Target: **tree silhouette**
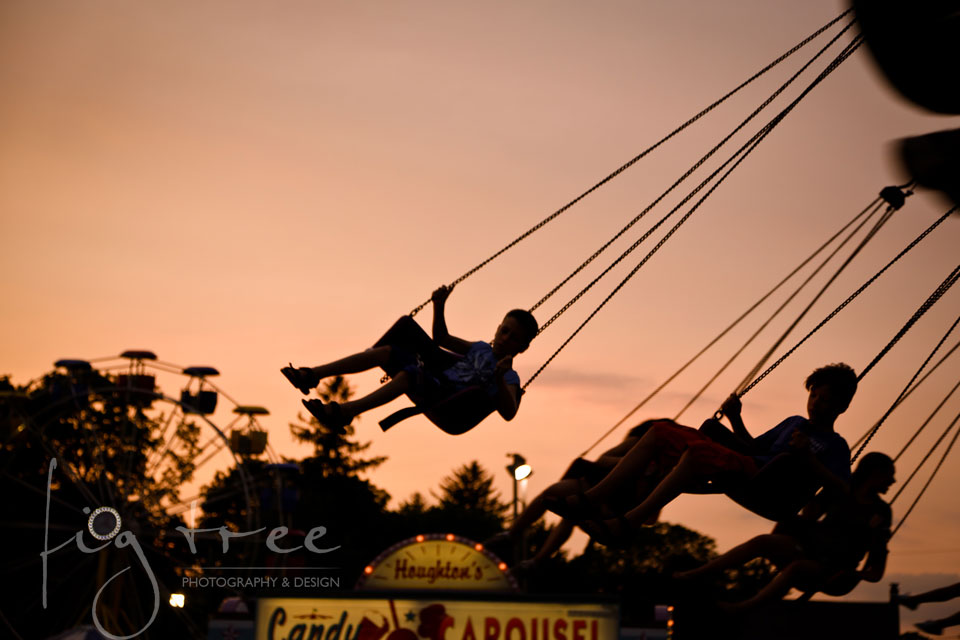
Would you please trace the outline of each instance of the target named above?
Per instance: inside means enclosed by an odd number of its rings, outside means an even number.
[[[483,512],[499,519],[506,513],[509,505],[501,501],[499,494],[492,489],[493,477],[475,460],[460,467],[442,481],[439,495],[434,494],[439,501],[440,509],[464,509]]]
[[[177,569],[181,564],[170,544],[181,519],[171,513],[181,485],[193,476],[199,429],[188,419],[171,425],[172,408],[152,408],[160,390],[130,388],[115,377],[88,367],[54,371],[30,386],[16,387],[7,378],[0,382],[0,420],[4,424],[0,453],[5,505],[1,517],[5,540],[0,551],[0,572],[15,586],[1,604],[4,623],[18,631],[28,630],[31,637],[44,637],[83,621],[90,622],[95,593],[109,576],[120,575],[104,587],[96,610],[98,618],[112,633],[131,633],[144,627],[152,610],[153,588],[148,576],[151,572],[161,585],[177,585]],[[142,547],[149,569],[148,573],[128,547],[122,548],[112,538],[103,544],[87,532],[88,515],[105,506],[118,512],[122,529]],[[158,633],[187,634],[195,631],[197,622],[165,608],[150,627]],[[47,564],[48,610],[40,608],[43,573],[40,553],[47,538],[51,549],[79,534],[90,551],[83,551],[73,542],[50,554]],[[162,435],[165,429],[180,436],[174,446]],[[47,507],[48,473],[54,465],[49,485],[49,511]]]
[[[456,469],[440,482],[439,493],[430,491],[438,503],[434,506],[428,505],[422,493],[416,492],[400,505],[395,513],[398,527],[404,537],[425,533],[453,533],[479,542],[502,529],[506,512],[509,506],[501,501],[499,495],[493,488],[493,477],[475,460]]]
[[[449,523],[448,531],[475,540],[483,540],[502,529],[509,505],[501,501],[500,496],[493,488],[493,477],[475,460],[460,467],[442,481],[439,494],[434,494],[439,503],[434,512],[434,517]]]
[[[415,518],[422,517],[430,508],[421,492],[415,492],[405,501],[400,504],[397,510],[398,514],[406,518]]]
[[[312,417],[306,422],[301,414],[298,423],[289,425],[295,439],[313,445],[313,454],[300,460],[286,459],[285,463],[271,465],[259,460],[247,459],[244,465],[254,479],[254,498],[249,506],[256,511],[257,525],[269,529],[282,525],[289,529],[288,539],[296,540],[318,526],[326,527],[327,532],[316,546],[323,548],[338,548],[330,553],[314,554],[304,550],[289,554],[277,554],[264,549],[265,534],[239,544],[229,557],[217,559],[217,548],[208,548],[212,562],[245,566],[269,566],[281,571],[286,567],[330,567],[345,589],[352,586],[368,562],[395,541],[395,515],[386,510],[390,495],[359,475],[384,463],[385,457],[362,457],[371,444],[354,441],[355,430],[350,424],[340,433],[330,430]],[[219,475],[204,488],[203,519],[200,527],[209,528],[224,526],[232,530],[244,530],[246,504],[232,488],[231,476],[237,469]],[[352,394],[352,390],[342,377],[335,377],[317,391],[324,401],[346,401]],[[296,542],[286,542],[283,546],[293,547]]]
[[[341,433],[331,430],[312,417],[306,425],[298,424],[290,424],[291,432],[298,441],[310,443],[314,445],[314,455],[310,458],[322,464],[318,470],[323,477],[345,476],[358,474],[376,468],[385,461],[386,457],[382,456],[365,459],[358,457],[371,446],[371,442],[361,443],[351,440],[356,431],[352,425],[347,425]],[[317,391],[323,402],[344,402],[352,396],[353,390],[348,384],[343,376],[336,376]],[[300,415],[298,419],[302,421],[304,416]]]

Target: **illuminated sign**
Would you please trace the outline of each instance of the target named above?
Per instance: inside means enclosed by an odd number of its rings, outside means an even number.
[[[262,598],[257,602],[256,640],[618,640],[618,608],[613,603],[562,603],[491,600],[461,600],[445,598],[393,599],[375,597],[371,598]]]
[[[507,565],[477,543],[449,534],[422,535],[398,543],[380,555],[367,567],[358,585],[358,589],[391,590],[403,589],[410,590],[437,589],[447,591],[511,591],[517,588],[515,582],[507,572]]]

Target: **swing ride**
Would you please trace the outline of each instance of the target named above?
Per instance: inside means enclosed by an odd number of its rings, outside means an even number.
[[[630,280],[723,182],[787,116],[807,94],[817,86],[857,49],[860,43],[856,40],[847,46],[784,108],[762,126],[723,163],[689,192],[686,196],[598,275],[578,292],[539,328],[538,337],[615,268],[626,259],[682,208],[706,188],[704,193],[614,289],[522,386],[523,392],[590,321]],[[842,14],[786,52],[721,98],[704,109],[573,200],[542,220],[498,251],[447,285],[450,290],[544,227],[586,197],[622,173],[662,144],[700,119],[717,106],[797,52],[844,18],[846,14]],[[656,199],[638,214],[528,310],[533,313],[627,232],[781,95],[852,27],[852,20],[830,39],[820,50],[726,136],[709,150]],[[415,399],[416,408],[397,412],[380,423],[385,430],[400,420],[422,413],[442,430],[453,435],[461,434],[474,427],[493,411],[492,403],[474,388],[430,404]],[[387,344],[392,338],[403,341],[405,347],[416,351],[428,341],[427,335],[414,324],[401,318],[376,345]],[[305,392],[293,367],[282,370],[294,386]],[[430,302],[426,300],[411,311],[408,318],[412,318]]]
[[[257,418],[267,412],[260,406],[234,404],[236,426],[218,427],[214,416],[228,398],[210,381],[219,374],[214,367],[168,367],[147,350],[122,353],[122,367],[81,360],[58,360],[56,374],[49,376],[43,413],[25,409],[23,424],[41,449],[68,461],[72,454],[56,438],[57,430],[75,425],[65,412],[111,410],[120,434],[135,433],[147,444],[135,448],[104,432],[103,447],[81,445],[83,454],[103,457],[122,452],[124,473],[109,479],[92,477],[82,460],[62,465],[60,478],[70,495],[83,496],[92,506],[109,503],[127,521],[149,504],[158,518],[170,523],[187,513],[189,501],[177,492],[188,472],[200,467],[233,465],[237,469],[224,493],[239,502],[246,517],[259,513],[250,503],[272,504],[257,493],[256,479],[243,470],[261,456],[273,457]],[[455,288],[699,121],[720,104],[816,41],[826,40],[819,50],[715,145],[710,148],[655,199],[582,260],[528,309],[541,313],[582,276],[656,209],[685,189],[684,196],[596,275],[560,303],[538,330],[544,341],[563,315],[608,284],[616,269],[626,267],[630,273],[608,288],[599,302],[522,385],[524,392],[607,305],[695,215],[706,216],[704,203],[790,115],[796,107],[865,43],[903,93],[930,111],[959,113],[955,83],[913,72],[954,54],[919,36],[927,27],[911,25],[910,62],[898,57],[890,42],[904,33],[890,29],[890,15],[875,17],[888,4],[863,1],[846,11],[597,183],[447,285]],[[627,421],[698,359],[810,266],[813,271],[674,416],[677,421],[726,370],[736,367],[747,346],[764,339],[764,332],[836,260],[843,261],[820,290],[807,297],[806,305],[772,342],[734,390],[738,398],[747,394],[906,255],[943,227],[956,208],[946,212],[782,356],[776,357],[829,289],[839,288],[845,267],[864,256],[864,249],[909,201],[916,188],[939,189],[957,201],[950,163],[924,164],[930,147],[947,156],[957,148],[951,136],[904,142],[903,161],[912,179],[908,184],[882,189],[881,194],[654,390],[580,455],[584,456]],[[727,484],[718,479],[699,489],[706,493],[723,493],[745,509],[775,521],[797,512],[820,487],[793,456],[784,453],[746,481]],[[462,435],[477,427],[496,409],[480,386],[471,386],[434,402],[414,399],[415,405],[384,418],[379,424],[386,431],[410,416],[422,415],[445,434]],[[431,344],[431,338],[413,319],[430,301],[424,302],[397,321],[373,346],[404,344],[419,354],[428,368],[442,370],[454,363],[457,356],[418,346]],[[954,322],[887,411],[855,445],[854,461],[865,450],[888,417],[958,349],[959,343],[931,365],[947,344]],[[859,372],[862,379],[934,305],[940,305],[960,276],[960,267],[950,272],[882,350]],[[942,445],[947,445],[928,481],[892,532],[899,531],[957,441],[956,417],[893,497],[892,503]],[[156,365],[187,380],[176,398],[159,393],[153,371]],[[958,383],[909,439],[897,459],[913,444],[959,387]],[[826,593],[847,593],[853,586],[848,576],[838,576],[818,589]],[[60,504],[54,524],[65,529],[73,522]],[[707,435],[720,424],[718,414],[702,428]],[[938,28],[947,28],[945,16],[940,14]],[[385,366],[386,376],[396,376],[397,370]],[[721,166],[706,170],[708,160]]]
[[[955,33],[956,26],[948,14],[924,6],[904,30],[892,31],[891,3],[855,3],[854,8],[842,14],[732,91],[468,271],[447,285],[453,288],[539,230],[708,113],[713,108],[856,11],[861,31],[788,106],[759,128],[754,135],[595,278],[577,293],[540,327],[538,337],[676,213],[704,192],[641,260],[522,386],[524,391],[594,317],[684,224],[719,186],[802,99],[866,41],[887,77],[902,93],[925,108],[942,113],[958,113],[955,83],[945,81],[940,63],[956,59],[940,50],[949,39],[940,38],[934,43],[921,43],[931,31]],[[884,188],[876,199],[814,253],[620,420],[582,455],[606,437],[835,240],[852,228],[845,239],[727,362],[676,415],[677,419],[840,250],[873,218],[873,225],[836,272],[747,374],[734,393],[739,397],[747,393],[957,210],[953,206],[781,357],[768,366],[765,365],[845,268],[905,203],[915,187],[938,189],[957,201],[955,160],[959,146],[955,131],[903,143],[902,161],[914,180],[906,185]],[[784,454],[746,483],[723,487],[721,482],[702,489],[706,492],[723,492],[740,505],[766,518],[778,520],[798,511],[822,485],[805,475],[789,454]],[[422,414],[447,434],[459,435],[473,428],[493,411],[486,397],[473,388],[432,403],[419,402],[412,408],[399,411],[380,422],[384,430],[412,415]],[[759,114],[857,22],[852,18],[808,63],[658,197],[529,309],[537,310],[631,228]],[[960,275],[960,266],[953,270],[874,359],[862,369],[858,378],[862,379],[934,304],[948,292]],[[427,344],[430,338],[412,319],[429,301],[416,307],[389,330],[376,346],[399,340],[408,345]],[[902,51],[902,41],[893,46],[893,39],[905,36],[907,41],[925,45],[912,49],[909,59],[892,57],[890,51]],[[918,385],[917,378],[935,354],[936,348],[891,408],[890,412]],[[890,411],[860,441],[851,461],[857,460]],[[854,585],[839,578],[822,589],[832,593],[845,593]],[[707,435],[717,427],[719,414],[703,428]],[[934,447],[946,437],[951,425]],[[930,155],[945,156],[930,161]]]
[[[839,24],[839,28],[818,51],[739,124],[708,151],[663,192],[530,308],[531,313],[538,310],[692,175],[818,62],[859,20],[860,30],[783,109],[761,126],[717,168],[695,186],[680,201],[539,327],[538,337],[690,202],[690,207],[521,387],[524,392],[552,361],[703,204],[727,178],[786,117],[814,89],[865,42],[897,89],[925,108],[946,113],[957,111],[955,88],[941,78],[904,74],[905,67],[940,71],[939,45],[917,47],[908,61],[892,55],[894,37],[917,43],[932,29],[937,32],[953,28],[944,11],[924,6],[904,30],[893,33],[894,15],[890,3],[875,3],[868,7],[856,5],[835,18],[709,106],[450,283],[450,290],[550,223],[761,76]],[[946,212],[786,353],[763,370],[777,350],[861,250],[904,205],[915,185],[950,189],[941,176],[942,164],[931,169],[921,168],[923,157],[914,144],[904,160],[916,180],[900,187],[885,187],[878,197],[726,329],[628,413],[582,455],[607,436],[835,240],[849,230],[848,235],[676,415],[677,420],[765,328],[872,219],[872,226],[826,283],[747,374],[734,391],[739,398],[747,393],[954,212]],[[751,482],[728,486],[713,482],[699,491],[725,493],[739,504],[774,521],[797,511],[821,487],[785,455],[758,474]],[[488,394],[476,385],[430,402],[411,396],[415,406],[396,412],[379,422],[385,431],[403,419],[422,414],[444,432],[454,435],[465,433],[483,421],[494,410]],[[418,354],[428,369],[439,371],[449,366],[458,356],[437,349],[429,337],[412,318],[428,304],[427,300],[396,322],[374,346],[400,344]],[[955,269],[882,351],[859,373],[861,379],[957,280]],[[718,414],[702,428],[704,434],[723,440]],[[853,457],[855,461],[881,424],[880,420]],[[386,380],[398,371],[385,366]]]

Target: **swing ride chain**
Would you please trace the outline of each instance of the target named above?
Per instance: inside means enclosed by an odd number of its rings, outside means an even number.
[[[858,376],[858,381],[862,379],[892,348],[909,330],[960,278],[960,265],[958,265],[928,298],[891,340],[864,369]],[[867,446],[877,432],[884,421],[892,411],[892,406],[872,429],[851,459],[851,465],[854,463]],[[919,376],[922,370],[934,355],[934,351],[914,375],[907,387]]]
[[[687,178],[698,169],[737,133],[783,92],[806,69],[853,25],[852,21],[783,85],[782,85],[732,131],[702,157],[658,197],[572,272],[529,309],[531,313],[541,306],[633,226]],[[541,332],[584,294],[582,291],[576,298],[566,305],[540,329]],[[815,36],[812,36],[786,54],[782,58],[791,54]],[[641,240],[649,236],[649,232]],[[816,35],[824,31],[821,29]],[[633,245],[630,250],[637,246]]]
[[[809,303],[799,316],[763,356],[754,367],[735,388],[735,392],[739,396],[743,388],[759,373],[764,364],[820,297],[839,274],[873,237],[887,221],[891,218],[893,214],[904,206],[906,199],[915,193],[911,190],[915,185],[914,180],[902,185],[888,186],[882,189],[874,202],[876,207],[869,217],[873,216],[886,201],[887,207],[883,214],[866,236],[815,298]],[[722,372],[748,345],[744,345],[727,363],[687,404],[674,419],[676,420]],[[714,419],[719,420],[724,416],[722,410],[717,410],[714,415]],[[767,325],[765,323],[750,339],[747,344]]]
[[[533,312],[643,217],[681,183],[701,166],[728,141],[773,101],[848,30],[853,25],[852,21],[837,34],[815,55],[772,94],[732,131],[702,157],[664,192],[583,263],[529,310]],[[765,131],[777,125],[786,114],[784,113],[773,119],[758,132],[718,169],[703,181],[665,216],[654,225],[596,278],[588,284],[540,327],[538,335],[552,324],[590,290],[594,285],[649,237],[670,217],[680,208],[688,202],[731,162],[733,158],[756,140],[757,136],[766,135]],[[828,73],[837,67],[828,65]],[[787,111],[797,104],[796,99]],[[806,95],[809,88],[800,95]],[[653,252],[659,249],[659,243]],[[835,61],[832,65],[840,64]]]
[[[851,27],[851,22],[832,39],[798,71],[792,76],[751,113],[732,131],[706,153],[659,196],[565,278],[528,310],[532,313],[543,304],[622,236],[678,186],[711,158],[715,153],[784,91],[790,84]],[[541,332],[574,304],[596,282],[594,281],[578,294],[540,328]],[[631,252],[655,230],[658,224],[627,250],[624,255]],[[671,214],[688,201],[703,185],[699,186],[671,212]]]
[[[942,401],[938,405],[931,414],[904,445],[901,449],[893,458],[895,464],[913,443],[920,434],[920,433],[960,387],[960,381],[958,381]],[[960,344],[957,342],[931,370],[927,372],[921,380],[914,385],[897,401],[896,406],[905,400],[916,387],[920,384],[948,357],[953,353]],[[958,317],[945,336],[936,347],[935,352],[945,342],[946,338],[960,322],[960,317]],[[866,438],[866,433],[861,439]]]
[[[794,346],[773,363],[752,382],[736,395],[741,398],[774,370],[778,366],[792,354],[815,333],[840,312],[884,273],[895,263],[918,244],[945,220],[956,211],[957,207],[953,207],[924,231],[880,270],[852,294]]]
[[[898,206],[896,202],[891,203],[884,193],[897,187],[886,187],[880,194],[879,198],[889,203],[880,218],[868,232],[855,249],[847,257],[833,275],[767,351],[738,385],[736,389],[738,390],[748,383],[760,372],[767,361],[779,348],[785,340],[833,283],[863,249],[876,235],[902,205]],[[882,206],[882,201],[874,213]],[[897,193],[901,193],[898,189]]]
[[[881,419],[881,421],[901,404],[947,360],[960,346],[960,342],[958,342],[940,358],[936,364],[923,374],[922,378],[915,382],[911,381],[904,389]],[[894,463],[898,462],[900,458],[916,439],[946,402],[960,386],[960,381],[955,386],[921,425],[893,458]],[[931,359],[940,349],[954,330],[960,323],[959,316],[937,344],[921,366],[920,371],[924,370]],[[876,422],[853,444],[853,448],[858,448],[876,426]]]
[[[948,426],[946,430],[940,435],[907,478],[901,485],[889,503],[894,504],[902,493],[915,477],[933,454],[937,447],[941,444],[960,417],[959,414]],[[911,439],[907,446],[909,446],[922,429],[930,422],[950,398],[960,385],[959,381],[948,394],[928,417]],[[894,463],[898,462],[899,458],[905,450],[906,446],[894,459]]]
[[[960,435],[960,430],[957,430],[937,465],[917,496],[900,521],[891,533],[891,537],[896,534],[919,501],[936,476]],[[959,414],[950,425],[951,429],[960,417]]]
[[[581,296],[641,242],[706,185],[730,163],[735,157],[740,156],[733,165],[664,236],[612,291],[539,368],[523,386],[522,391],[526,389],[584,327],[660,248],[739,165],[777,125],[781,123],[797,104],[857,49],[864,40],[859,35],[814,79],[808,87],[729,158],[726,162],[703,181],[680,203],[639,240],[582,291],[577,296]],[[562,310],[543,326],[540,332],[562,312]]]
[[[558,284],[529,309],[531,314],[535,311],[582,271],[643,218],[686,179],[702,166],[724,145],[781,94],[797,77],[850,27],[852,23],[838,34],[824,48],[749,115],[735,128],[688,169],[672,184],[652,202],[624,226]],[[539,333],[548,327],[578,300],[587,290],[583,290],[541,327]],[[650,231],[640,239],[640,243],[650,236]],[[638,242],[630,247],[630,251],[636,248]]]
[[[960,265],[958,265],[931,295],[917,311],[914,315],[883,350],[867,365],[858,377],[858,379],[862,379],[877,363],[912,326],[926,311],[936,303],[949,288],[953,286],[960,276]]]
[[[540,333],[571,306],[641,243],[682,206],[701,190],[738,155],[740,156],[733,165],[708,191],[657,243],[598,306],[541,366],[523,386],[524,391],[580,331],[620,290],[636,273],[690,217],[704,201],[747,156],[774,127],[781,122],[787,111],[785,110],[775,118],[756,134],[717,170],[701,183],[665,216],[619,257],[609,267],[590,283],[540,328]]]
[[[674,417],[675,422],[697,400],[750,345],[814,278],[883,206],[882,198],[878,196],[870,213],[833,251],[779,306],[730,357],[724,364],[697,392]],[[836,279],[870,240],[879,228],[887,221],[892,208],[888,206],[881,218],[875,222],[873,227],[847,257],[834,273],[802,310],[787,328],[734,389],[734,393],[737,393],[759,373],[770,358]],[[714,420],[720,420],[724,414],[719,408],[714,414]]]
[[[634,407],[588,447],[579,457],[585,457],[601,442],[605,439],[691,365],[770,297],[861,218],[867,214],[867,221],[874,215],[882,204],[882,196],[878,196],[859,212],[849,221],[829,238],[825,242],[761,297],[706,345],[661,383]],[[848,241],[849,237],[841,243],[841,247]],[[836,255],[836,248],[830,257]]]
[[[849,14],[853,9],[848,9],[813,33],[732,90],[705,108],[658,141],[624,164],[583,193],[532,227],[498,251],[450,283],[447,288],[451,289],[543,227],[605,184],[621,174],[634,164],[686,128],[694,123],[745,87],[802,48]],[[409,316],[414,317],[431,302],[429,298],[410,311]]]

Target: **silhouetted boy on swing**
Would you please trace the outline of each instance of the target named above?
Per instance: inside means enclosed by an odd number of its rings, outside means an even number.
[[[444,314],[445,302],[452,289],[444,286],[434,291],[431,297],[433,312],[432,341],[425,336],[415,344],[402,344],[403,340],[377,346],[330,363],[312,367],[284,367],[281,371],[293,385],[306,395],[326,377],[355,373],[379,367],[391,372],[391,380],[366,396],[343,403],[330,402],[325,404],[319,399],[303,400],[304,407],[323,425],[340,432],[358,415],[407,394],[417,403],[431,404],[439,402],[468,387],[478,386],[484,390],[492,406],[506,420],[512,420],[518,409],[521,395],[520,378],[512,368],[513,357],[526,350],[538,331],[538,325],[532,314],[519,308],[509,311],[497,328],[493,340],[489,342],[472,342],[450,335],[447,329]],[[456,354],[451,365],[440,368],[437,362],[449,363],[451,354]]]
[[[807,417],[792,416],[758,437],[751,436],[740,417],[741,403],[734,394],[723,403],[722,411],[730,421],[733,433],[716,423],[710,437],[700,431],[665,420],[655,421],[646,433],[601,481],[583,493],[550,502],[549,509],[565,517],[573,517],[581,521],[580,527],[600,542],[626,540],[633,529],[646,522],[681,493],[699,489],[707,481],[719,478],[733,484],[753,478],[763,466],[784,453],[797,454],[803,463],[802,474],[828,482],[832,479],[848,480],[850,476],[850,452],[846,441],[834,431],[834,422],[849,406],[857,387],[857,377],[852,368],[844,364],[833,364],[815,370],[804,382],[808,392]],[[602,520],[596,519],[597,505],[605,504],[627,483],[634,482],[652,463],[656,463],[664,477],[640,504],[617,518]]]
[[[838,483],[826,487],[798,516],[778,525],[772,533],[756,536],[696,569],[676,574],[675,578],[683,582],[721,575],[725,570],[738,567],[755,558],[765,558],[776,564],[777,572],[772,581],[751,598],[742,602],[724,604],[720,607],[732,612],[743,611],[785,596],[792,587],[808,592],[821,591],[830,595],[845,595],[862,580],[878,583],[885,570],[892,515],[890,507],[880,496],[888,491],[894,480],[895,469],[892,459],[883,453],[871,452],[862,458],[849,483]]]

